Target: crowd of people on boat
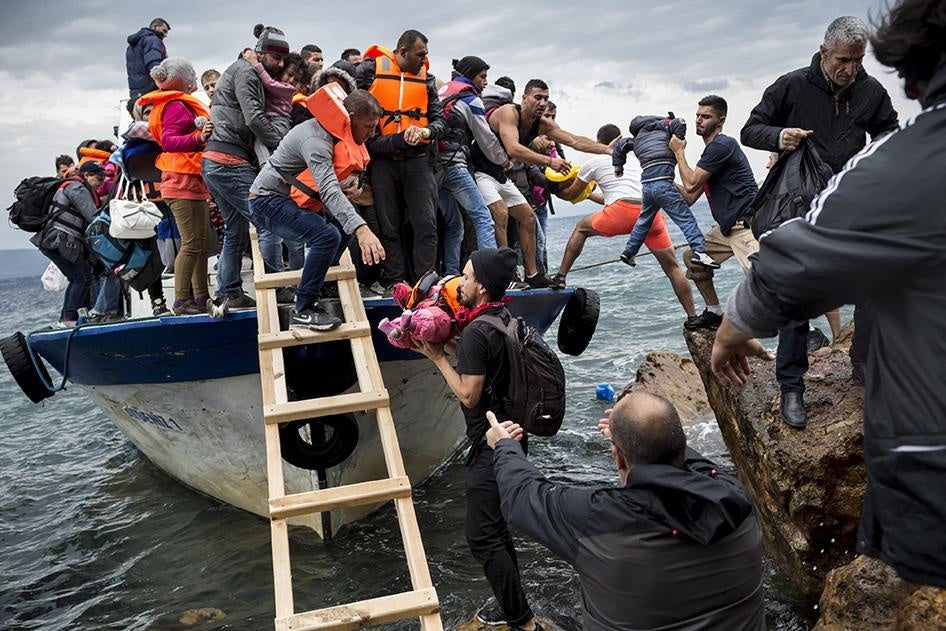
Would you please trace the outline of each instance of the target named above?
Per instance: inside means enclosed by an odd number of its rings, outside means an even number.
[[[503,302],[507,289],[562,288],[588,237],[629,235],[620,259],[633,268],[643,244],[654,254],[686,315],[686,329],[723,327],[731,350],[713,361],[722,378],[744,383],[744,355],[764,353],[732,332],[713,283],[713,271],[732,257],[749,276],[727,311],[740,332],[780,332],[776,371],[781,388],[780,417],[793,429],[807,426],[803,395],[808,364],[809,318],[837,307],[838,300],[818,299],[815,307],[797,311],[766,280],[769,266],[753,271],[759,245],[750,220],[759,188],[739,140],[723,133],[729,107],[723,95],[707,95],[696,103],[695,131],[705,147],[693,167],[686,158],[686,122],[672,115],[638,115],[625,138],[615,123],[603,124],[593,140],[560,127],[547,83],[533,78],[520,88],[507,76],[488,83],[490,64],[476,55],[454,60],[451,79],[443,83],[428,72],[428,38],[414,29],[403,32],[393,48],[346,49],[328,68],[320,47],[306,44],[295,54],[280,28],[256,25],[256,45],[243,50],[225,70],[198,73],[186,59],[166,55],[167,21],[157,19],[128,39],[129,109],[135,120],[123,137],[158,144],[158,180],[150,182],[148,198],[167,208],[181,236],[174,262],[174,299],[166,305],[159,281],[149,288],[155,313],[199,314],[215,307],[252,308],[240,278],[251,225],[256,229],[266,272],[302,269],[300,283],[279,291],[279,302],[292,303],[292,326],[330,331],[342,322],[322,301],[326,271],[351,247],[365,295],[389,296],[400,280],[412,284],[429,270],[462,276],[457,298],[473,314],[508,315]],[[761,539],[753,505],[738,482],[686,448],[679,419],[666,400],[629,395],[600,423],[625,486],[605,492],[552,485],[525,460],[522,428],[494,415],[510,378],[501,333],[473,321],[452,345],[418,343],[417,350],[433,359],[462,404],[473,445],[468,463],[466,537],[496,597],[496,607],[479,612],[481,622],[529,630],[541,628],[528,602],[507,522],[512,522],[574,564],[581,575],[586,629],[764,627],[761,591]],[[885,89],[862,68],[871,33],[859,18],[833,20],[810,64],[781,76],[767,88],[741,131],[742,145],[774,152],[779,161],[809,143],[834,173],[843,175],[868,142],[898,128],[898,116]],[[32,240],[70,279],[60,322],[72,326],[83,308],[108,317],[117,294],[114,270],[96,269],[83,242],[85,230],[121,176],[137,179],[108,140],[80,144],[75,165],[68,155],[56,159],[56,171],[64,180],[54,199],[62,209]],[[572,201],[591,198],[603,208],[577,222],[555,274],[549,267],[545,231],[555,198]],[[873,46],[906,76],[921,72],[892,53],[911,11],[935,11],[936,1],[902,0]],[[865,292],[853,293],[855,332],[851,353],[854,378],[863,382],[875,314]],[[875,516],[865,548],[887,560],[895,556],[884,543],[895,535]],[[679,267],[663,214],[680,226],[688,245]],[[690,208],[705,193],[715,223],[704,232]],[[804,267],[786,247],[760,260],[788,261],[776,278]],[[828,257],[828,234],[798,236],[802,245]],[[941,74],[943,50],[911,97],[927,99],[933,69]],[[209,296],[207,262],[209,253],[218,254],[215,297]],[[593,155],[579,166],[566,158],[565,147]],[[222,244],[218,251],[210,209],[218,213]],[[706,303],[702,313],[695,308],[690,279]],[[929,567],[911,575],[942,577],[942,570]],[[683,557],[669,549],[680,540],[687,543]],[[209,107],[194,95],[200,86],[210,99]]]

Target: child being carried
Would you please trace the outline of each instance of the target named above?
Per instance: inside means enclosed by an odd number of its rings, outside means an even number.
[[[669,112],[669,117],[655,116],[637,116],[631,122],[629,128],[632,138],[619,139],[614,145],[612,160],[616,176],[621,177],[628,152],[633,150],[642,167],[642,209],[621,255],[621,260],[631,266],[636,265],[635,258],[649,231],[657,213],[661,208],[682,231],[692,251],[692,263],[710,268],[720,268],[719,264],[706,254],[704,237],[691,211],[674,182],[676,160],[668,145],[672,134],[685,139],[686,123]]]
[[[300,56],[290,54],[285,60],[281,80],[277,80],[271,76],[260,62],[258,54],[249,48],[243,51],[243,59],[252,65],[260,77],[265,93],[264,115],[268,118],[276,130],[281,139],[290,129],[292,122],[291,116],[294,96],[299,92],[297,85],[303,79],[304,71],[304,65]],[[254,139],[254,150],[260,165],[264,164],[273,152],[260,140]]]

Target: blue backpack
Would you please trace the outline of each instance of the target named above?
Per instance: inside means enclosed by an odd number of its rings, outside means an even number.
[[[110,215],[104,210],[93,218],[86,230],[87,241],[90,249],[97,258],[111,271],[137,291],[144,291],[153,283],[161,277],[164,267],[156,250],[154,240],[119,239],[111,236],[108,231],[110,224]]]

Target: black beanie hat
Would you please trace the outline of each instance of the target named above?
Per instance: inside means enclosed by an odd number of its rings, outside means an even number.
[[[470,256],[475,278],[487,291],[492,299],[499,299],[504,295],[507,288],[514,278],[518,257],[515,251],[507,247],[499,248],[485,248],[474,251]]]
[[[462,75],[471,80],[477,76],[482,71],[491,68],[483,59],[475,56],[466,56],[459,60],[452,60],[453,68]]]

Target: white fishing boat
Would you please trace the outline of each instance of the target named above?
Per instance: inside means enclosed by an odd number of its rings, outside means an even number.
[[[0,341],[5,361],[19,384],[35,402],[51,394],[41,380],[39,358],[87,394],[102,411],[149,460],[188,487],[237,507],[268,518],[266,464],[257,340],[256,310],[245,310],[218,320],[205,315],[152,317],[14,335]],[[466,428],[459,405],[434,365],[418,354],[393,347],[376,328],[381,319],[399,316],[400,309],[391,299],[366,299],[366,308],[408,475],[415,484],[425,479],[462,444]],[[387,477],[373,412],[341,415],[292,424],[281,431],[287,494]],[[339,394],[357,389],[355,370],[347,341],[341,341],[284,350],[291,399]],[[574,289],[510,292],[510,310],[544,333],[573,296]],[[376,506],[358,506],[292,520],[329,537],[343,525],[364,516]]]

